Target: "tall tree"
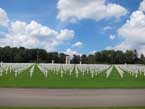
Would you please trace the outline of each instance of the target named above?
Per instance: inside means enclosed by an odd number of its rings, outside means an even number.
[[[81,57],[81,60],[82,64],[87,64],[88,62],[88,58],[84,53]]]
[[[66,55],[67,54],[61,53],[60,53],[58,57],[59,57],[59,63],[65,63]]]
[[[0,61],[7,62],[40,62],[40,63],[44,62],[48,62],[51,63],[53,59],[55,63],[65,63],[66,54],[62,53],[54,52],[47,52],[46,50],[42,49],[27,49],[23,47],[18,47],[20,48],[15,47],[11,48],[10,46],[5,46],[7,47],[0,47]],[[71,61],[73,63],[80,63],[81,60],[83,64],[95,64],[99,63],[116,64],[122,64],[126,63],[131,64],[135,64],[144,63],[145,65],[145,58],[143,54],[139,57],[137,51],[138,50],[127,50],[126,52],[110,50],[102,50],[104,51],[99,51],[94,54],[85,55],[85,54],[80,57],[79,55],[74,55]]]
[[[72,63],[77,64],[81,63],[80,62],[80,56],[78,55],[73,55],[72,62]]]
[[[95,64],[96,63],[95,59],[95,55],[90,54],[88,57],[88,63],[91,64]]]
[[[141,54],[140,58],[140,62],[141,64],[145,64],[145,58],[143,54]]]

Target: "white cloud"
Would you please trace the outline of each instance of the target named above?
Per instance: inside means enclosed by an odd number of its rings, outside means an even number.
[[[89,54],[93,54],[93,55],[98,51],[94,50],[92,51],[90,51]]]
[[[74,32],[73,30],[63,29],[65,30],[61,30],[57,38],[58,39],[63,41],[64,40],[72,39],[73,38],[75,33]]]
[[[35,21],[32,21],[29,23],[24,22],[20,21],[14,21],[16,22],[11,22],[10,26],[8,28],[8,34],[7,32],[4,38],[1,38],[1,42],[0,45],[3,46],[9,45],[12,46],[23,46],[29,48],[36,47],[40,48],[44,48],[48,51],[52,51],[55,50],[56,47],[61,44],[66,40],[72,39],[73,38],[75,33],[74,32],[73,30],[64,29],[64,30],[57,31],[49,28],[50,27],[44,26],[40,24]]]
[[[104,49],[106,50],[110,50],[115,49],[111,46],[108,46]]]
[[[3,37],[0,37],[0,46],[5,46],[10,45],[8,46],[18,47],[22,46],[24,47],[31,48],[35,47],[47,49],[45,50],[50,51],[54,51],[58,46],[59,45],[63,44],[64,42],[73,38],[75,34],[76,33],[72,30],[67,29],[63,29],[59,31],[54,30],[50,28],[47,26],[42,25],[39,23],[35,21],[32,21],[29,23],[21,21],[17,21],[11,22],[8,18],[7,14],[4,10],[0,8],[0,26],[6,26],[8,31],[8,32],[3,33],[2,31],[0,34],[2,33]]]
[[[145,11],[145,0],[143,0],[140,4],[139,10],[144,11]]]
[[[9,19],[8,18],[7,13],[5,12],[6,11],[1,8],[0,9],[0,26],[8,26]]]
[[[137,11],[133,12],[130,18],[130,20],[126,20],[128,21],[118,30],[119,35],[123,37],[126,41],[131,42],[129,43],[144,44],[145,42],[145,14],[141,11]]]
[[[112,41],[113,40],[117,37],[116,36],[111,34],[109,37]]]
[[[120,50],[124,52],[127,50],[134,50],[128,43],[124,42],[122,42],[122,43],[118,45],[113,47],[114,46],[108,46],[104,49],[109,50]]]
[[[126,21],[126,22],[122,27],[118,29],[118,32],[119,36],[123,38],[125,40],[122,43],[112,48],[116,49],[123,50],[123,51],[129,49],[136,49],[140,52],[144,52],[145,54],[145,14],[141,11],[135,11],[135,13],[134,11],[130,17],[130,19]]]
[[[41,36],[46,37],[44,36],[50,37],[50,38],[58,35],[59,33],[57,31],[53,30],[48,27],[44,26],[40,24],[35,21],[32,21],[29,23],[24,22],[20,21],[15,21],[17,22],[12,22],[10,27],[9,29],[11,33],[16,34],[22,34],[27,35],[27,34],[31,36]]]
[[[135,49],[138,50],[139,53],[144,53],[145,55],[145,15],[143,11],[145,11],[145,0],[141,0],[143,1],[141,2],[138,10],[133,12],[130,17],[130,19],[126,21],[126,22],[122,27],[118,29],[118,35],[122,37],[125,40],[123,41],[118,45],[114,47],[108,47],[106,48],[112,49],[126,51],[124,50],[128,50],[132,49],[131,50]]]
[[[75,50],[70,49],[72,48],[68,48],[64,53],[71,56],[72,58],[74,54],[76,55],[80,55],[82,54],[78,52]]]
[[[110,26],[106,26],[102,29],[106,31],[113,29],[112,28],[111,26]]]
[[[118,5],[120,4],[110,3],[106,5],[105,2],[105,0],[59,0],[57,5],[58,11],[58,13],[57,18],[61,20],[62,21],[76,22],[77,20],[86,19],[90,19],[99,20],[107,18],[115,17],[116,18],[120,18],[122,16],[127,14],[127,9],[126,9],[122,6]]]
[[[132,50],[136,49],[136,48],[132,46],[132,45],[127,42],[122,42],[122,43],[114,47],[112,47],[112,49],[124,51],[128,50]]]
[[[79,42],[74,43],[72,46],[72,47],[81,48],[83,45],[83,43],[79,41]]]

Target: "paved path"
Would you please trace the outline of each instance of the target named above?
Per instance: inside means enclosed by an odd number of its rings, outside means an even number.
[[[0,88],[0,105],[7,106],[62,106],[60,107],[65,106],[145,106],[145,89],[36,89],[10,88]]]

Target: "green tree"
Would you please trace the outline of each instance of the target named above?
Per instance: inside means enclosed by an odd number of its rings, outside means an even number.
[[[72,63],[77,64],[81,63],[80,62],[80,56],[78,55],[73,55],[72,62]]]
[[[84,53],[81,57],[82,64],[87,64],[88,62],[88,58]]]

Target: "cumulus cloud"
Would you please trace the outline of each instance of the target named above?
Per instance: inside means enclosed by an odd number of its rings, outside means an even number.
[[[76,22],[77,20],[86,19],[90,19],[99,20],[107,18],[115,17],[116,18],[120,18],[122,16],[127,14],[127,9],[126,9],[122,6],[118,4],[112,3],[108,3],[107,5],[105,0],[59,0],[57,5],[58,11],[58,13],[57,18],[61,20],[62,21]]]
[[[128,21],[118,30],[119,35],[123,37],[124,39],[125,37],[125,40],[133,44],[133,43],[138,44],[145,44],[145,14],[141,11],[137,11],[133,12],[130,18],[130,20],[126,20]]]
[[[61,41],[71,39],[74,37],[74,31],[73,30],[63,29],[65,30],[61,30],[57,38],[59,40],[63,40]]]
[[[134,50],[132,46],[126,42],[120,42],[122,43],[114,47],[112,46],[108,46],[104,49],[109,50],[119,50],[123,51],[130,50]]]
[[[62,44],[66,41],[74,38],[75,32],[72,30],[67,29],[63,29],[59,31],[57,31],[48,27],[48,26],[41,25],[41,24],[35,21],[32,21],[28,23],[27,22],[19,21],[13,21],[13,22],[9,20],[7,14],[5,10],[0,8],[0,26],[6,26],[8,32],[2,33],[4,32],[1,32],[3,37],[0,37],[0,46],[5,46],[10,45],[8,46],[18,47],[22,46],[24,47],[31,48],[35,47],[47,49],[45,50],[50,51],[54,51],[57,47],[58,45]]]
[[[16,21],[12,22],[8,20],[7,14],[4,10],[0,8],[0,25],[8,27],[7,28],[8,32],[4,33],[3,32],[3,37],[0,37],[0,46],[5,46],[10,45],[8,46],[18,47],[22,46],[24,47],[31,48],[35,47],[42,48],[46,49],[47,51],[51,51],[55,50],[57,46],[63,43],[68,40],[73,39],[75,32],[72,30],[67,29],[63,29],[59,31],[57,31],[46,26],[42,25],[39,23],[35,21],[32,21],[29,23],[21,21]]]
[[[111,34],[109,37],[112,41],[113,40],[117,37],[116,36]]]
[[[91,51],[88,53],[93,55],[98,51],[95,50]]]
[[[0,26],[7,26],[9,21],[7,14],[5,11],[5,9],[4,11],[1,7],[0,10]]]
[[[118,32],[119,36],[123,38],[124,40],[123,42],[115,47],[113,48],[116,49],[123,50],[132,49],[136,49],[140,52],[144,52],[145,54],[145,14],[141,11],[136,11],[132,13],[129,20],[127,20],[125,24],[120,28],[119,27]]]
[[[75,43],[71,46],[73,47],[80,48],[83,46],[83,43],[79,41]]]
[[[30,21],[32,22],[28,23],[21,21],[16,21],[14,22],[10,22],[8,26],[7,26],[8,32],[4,34],[3,33],[3,37],[0,37],[0,46],[5,46],[9,45],[14,47],[18,47],[22,46],[24,47],[31,48],[35,47],[42,48],[46,49],[47,51],[51,51],[55,50],[56,47],[61,44],[65,42],[64,41],[72,39],[74,37],[75,33],[73,30],[65,29],[58,31],[49,28],[49,27],[42,25],[39,23],[35,21]],[[0,25],[7,25],[8,20],[9,21],[7,17],[7,13],[2,9],[0,9]]]
[[[64,53],[71,56],[72,58],[74,54],[75,55],[81,55],[81,53],[77,52],[79,51],[73,50],[70,48],[68,48]]]
[[[102,29],[105,31],[112,30],[112,27],[110,26],[106,26]]]
[[[144,11],[145,11],[145,0],[143,0],[140,4],[139,10]]]

